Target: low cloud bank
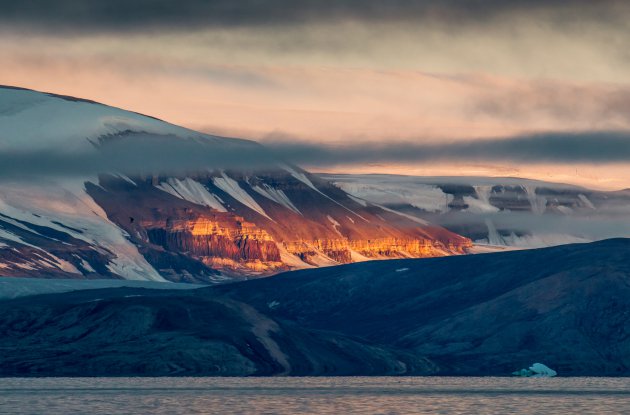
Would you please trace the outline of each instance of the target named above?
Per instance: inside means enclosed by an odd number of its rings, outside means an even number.
[[[338,145],[293,141],[287,139],[270,141],[263,145],[243,140],[190,139],[185,140],[174,137],[133,133],[126,137],[121,137],[84,152],[68,152],[61,150],[32,152],[0,151],[0,176],[5,177],[40,175],[74,176],[113,172],[132,174],[160,173],[165,174],[182,174],[207,169],[262,169],[275,166],[282,161],[299,165],[323,168],[339,166],[367,165],[373,163],[403,163],[436,161],[453,162],[509,162],[535,164],[567,164],[582,163],[605,164],[630,162],[630,132],[595,132],[593,133],[543,134],[517,137],[499,140],[491,139],[439,143],[387,142],[372,143],[360,142]]]

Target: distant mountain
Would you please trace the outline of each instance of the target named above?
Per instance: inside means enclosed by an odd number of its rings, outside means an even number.
[[[518,178],[466,177],[425,177],[390,175],[335,175],[323,174],[319,176],[333,183],[341,189],[358,198],[441,225],[454,232],[470,238],[476,243],[523,248],[541,247],[580,242],[588,242],[617,237],[630,237],[630,191],[597,191],[577,186]]]
[[[264,375],[275,374],[308,375],[341,374],[506,375],[539,361],[558,371],[559,375],[630,376],[630,240],[617,239],[599,242],[492,254],[439,258],[380,261],[290,272],[264,279],[191,290],[156,290],[133,288],[105,289],[27,297],[0,302],[0,375],[200,375]]]
[[[330,183],[284,161],[264,170],[203,168],[181,175],[161,173],[129,175],[114,169],[85,177],[74,175],[47,177],[27,174],[6,176],[0,182],[0,276],[63,278],[118,278],[155,281],[218,282],[294,269],[346,263],[371,259],[438,256],[464,253],[471,245],[469,240],[439,226],[355,199]],[[261,150],[259,145],[249,141],[211,136],[175,126],[154,118],[81,99],[9,87],[0,87],[0,150],[8,154],[31,154],[62,153],[78,163],[82,156],[104,151],[112,143],[152,140],[156,142],[193,142],[218,149],[232,148],[251,155]],[[158,154],[167,162],[170,154]]]

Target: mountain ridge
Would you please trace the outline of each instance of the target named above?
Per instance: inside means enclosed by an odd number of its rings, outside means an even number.
[[[225,149],[253,160],[261,147],[258,143],[203,134],[149,117],[88,101],[15,88],[0,90],[0,149],[7,154],[7,164],[14,163],[13,154],[36,154],[34,159],[27,158],[28,166],[20,166],[23,178],[13,171],[0,182],[0,276],[67,278],[123,278],[144,280],[211,283],[268,275],[284,270],[337,264],[377,258],[417,257],[462,254],[470,248],[470,241],[443,228],[352,199],[346,192],[288,162],[278,161],[266,168],[239,165],[233,169],[182,165],[181,157],[202,149],[202,156]],[[179,171],[159,171],[175,154],[160,152],[155,149],[177,152]],[[152,168],[144,173],[116,168],[144,162]],[[37,169],[40,165],[60,172],[43,170],[28,176],[28,168]],[[61,165],[50,166],[52,160]]]

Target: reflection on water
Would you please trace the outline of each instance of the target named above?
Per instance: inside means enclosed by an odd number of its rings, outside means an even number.
[[[517,413],[522,414],[555,413],[604,414],[628,413],[630,409],[630,379],[604,378],[455,378],[338,377],[334,378],[78,378],[0,379],[0,414],[69,414],[76,413],[101,414],[124,413],[153,414],[250,414],[254,413],[279,414],[487,414]]]

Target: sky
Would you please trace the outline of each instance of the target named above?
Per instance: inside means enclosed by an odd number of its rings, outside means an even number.
[[[337,0],[181,0],[176,2],[164,0],[0,0],[0,83],[86,98],[153,116],[207,133],[253,139],[283,151],[314,171],[393,173],[431,175],[520,176],[611,189],[630,188],[630,48],[630,2],[619,0],[467,0]]]

